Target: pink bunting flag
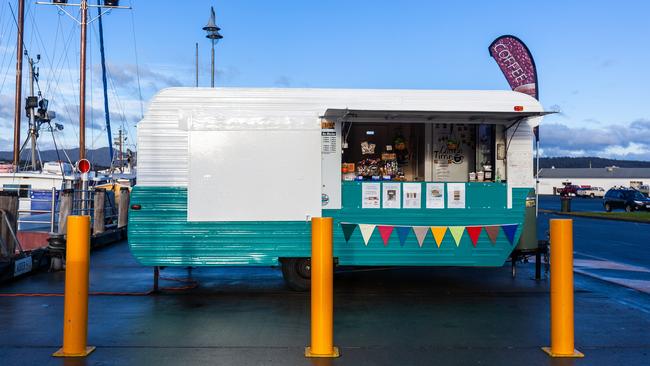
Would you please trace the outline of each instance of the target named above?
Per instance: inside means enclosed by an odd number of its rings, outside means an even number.
[[[394,227],[392,226],[377,226],[384,244],[384,246],[387,246],[391,234],[392,234]]]
[[[481,232],[483,228],[482,226],[467,226],[466,229],[467,232],[470,237],[472,243],[474,247],[476,247]]]

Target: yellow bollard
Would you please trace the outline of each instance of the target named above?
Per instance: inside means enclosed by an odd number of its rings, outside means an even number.
[[[90,216],[67,216],[67,235],[64,314],[63,347],[52,355],[58,357],[85,357],[96,348],[92,346],[87,346],[88,297],[89,285],[90,228]]]
[[[576,350],[574,344],[574,299],[573,276],[573,221],[569,219],[550,219],[551,278],[551,347],[541,348],[552,357],[585,357],[582,353]]]
[[[312,246],[311,269],[311,347],[305,347],[305,357],[339,357],[339,349],[333,345],[333,259],[332,236],[332,218],[312,218]]]

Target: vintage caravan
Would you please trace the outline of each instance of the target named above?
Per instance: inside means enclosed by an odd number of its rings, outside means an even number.
[[[140,263],[151,266],[187,266],[280,265],[286,280],[292,288],[304,288],[309,285],[310,217],[332,217],[334,221],[334,254],[339,265],[476,266],[502,266],[517,245],[537,245],[534,230],[530,244],[520,240],[526,222],[534,226],[534,210],[527,209],[534,194],[533,153],[533,130],[545,113],[539,102],[526,94],[510,91],[365,90],[335,89],[169,88],[154,96],[145,118],[138,125],[138,181],[132,192],[128,231],[130,250]]]

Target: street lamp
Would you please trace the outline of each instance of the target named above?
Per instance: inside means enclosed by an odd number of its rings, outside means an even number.
[[[206,38],[210,39],[212,47],[211,50],[211,87],[214,88],[215,70],[215,64],[214,47],[217,42],[224,37],[219,33],[220,28],[216,25],[215,18],[215,12],[213,7],[211,7],[211,15],[209,19],[208,24],[204,27],[202,29],[207,32]]]

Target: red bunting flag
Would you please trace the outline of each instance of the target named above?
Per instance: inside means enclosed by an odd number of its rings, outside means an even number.
[[[392,234],[394,227],[392,226],[378,226],[378,229],[383,240],[384,244],[384,246],[387,246],[391,234]]]
[[[466,229],[470,237],[472,244],[476,247],[481,232],[483,228],[482,226],[467,226]]]

